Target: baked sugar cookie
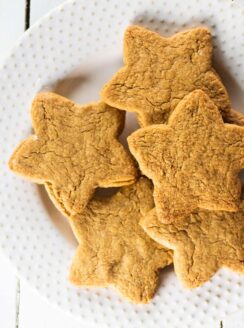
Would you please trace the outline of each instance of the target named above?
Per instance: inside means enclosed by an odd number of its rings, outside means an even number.
[[[10,169],[19,174],[37,183],[44,184],[55,204],[67,216],[81,211],[91,197],[96,187],[116,187],[133,183],[136,176],[136,171],[133,160],[116,138],[122,131],[124,123],[124,113],[101,102],[80,106],[69,100],[53,93],[40,93],[33,102],[31,111],[34,134],[20,144],[13,154],[9,162]]]
[[[154,240],[171,249],[174,251],[173,259],[175,271],[180,280],[186,287],[191,288],[197,287],[208,281],[221,267],[226,267],[238,273],[244,274],[244,201],[242,201],[237,212],[233,213],[228,212],[203,210],[195,211],[183,220],[174,222],[171,224],[163,224],[158,218],[155,209],[139,222],[144,229]]]
[[[152,184],[145,178],[140,178],[138,182],[132,185],[126,187],[122,187],[118,193],[108,198],[100,198],[96,197],[92,199],[82,213],[71,217],[70,220],[73,230],[80,244],[77,250],[70,272],[70,279],[74,284],[82,286],[105,286],[112,285],[126,298],[135,303],[146,303],[150,301],[156,291],[158,284],[159,269],[169,265],[172,261],[172,251],[170,251],[154,241],[143,231],[139,224],[140,219],[147,215],[147,212],[154,207],[154,203],[152,195]]]
[[[207,93],[217,106],[224,118],[228,121],[228,115],[231,109],[229,98],[226,90],[219,77],[212,68],[212,56],[213,50],[211,33],[207,28],[201,27],[178,33],[168,38],[163,37],[156,33],[139,26],[131,26],[126,29],[124,40],[124,62],[125,66],[120,69],[110,81],[106,84],[101,92],[102,99],[110,105],[127,111],[136,112],[138,117],[139,122],[142,127],[153,124],[166,123],[169,117],[180,101],[185,96],[196,89],[200,89]]]
[[[137,160],[141,170],[146,176],[153,180],[155,205],[160,219],[164,222],[171,222],[175,220],[184,218],[197,208],[214,210],[237,211],[240,201],[240,181],[238,177],[239,172],[244,166],[244,128],[231,124],[225,124],[216,106],[202,90],[196,90],[184,98],[178,105],[170,117],[168,125],[154,125],[138,130],[128,137],[129,148]]]

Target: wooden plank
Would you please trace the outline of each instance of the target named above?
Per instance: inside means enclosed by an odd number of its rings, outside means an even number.
[[[48,12],[52,9],[64,2],[64,0],[31,0],[30,13],[30,23],[31,25],[37,21],[37,20]]]
[[[16,41],[24,31],[25,4],[25,0],[17,0],[19,1],[11,0],[1,0],[0,3],[0,61],[0,65],[5,57],[12,47]]]
[[[0,275],[0,327],[7,328],[11,328],[16,327],[17,316],[18,308],[18,299],[16,289],[18,282],[13,272],[13,269],[7,260],[3,256],[0,252],[0,268],[1,266]]]
[[[18,38],[20,37],[24,30],[25,6],[25,0],[20,0],[16,1],[12,0],[1,0],[0,3],[0,65],[2,65],[4,59]],[[0,326],[6,328],[12,328],[17,327],[18,319],[18,301],[19,303],[17,288],[19,282],[14,275],[12,267],[0,252],[0,325]]]

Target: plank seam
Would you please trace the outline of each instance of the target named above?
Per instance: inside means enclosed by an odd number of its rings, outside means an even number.
[[[25,13],[25,30],[27,30],[30,26],[30,14],[31,0],[26,0]]]
[[[19,321],[20,305],[20,281],[18,278],[16,286],[16,306],[15,323],[15,328],[19,328]]]

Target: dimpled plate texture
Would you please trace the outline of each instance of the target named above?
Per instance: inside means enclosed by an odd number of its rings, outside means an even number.
[[[69,266],[75,250],[76,244],[66,220],[53,208],[43,188],[39,187],[12,174],[7,168],[7,160],[17,144],[31,133],[31,123],[28,109],[32,98],[39,90],[53,90],[80,102],[85,102],[98,99],[98,91],[102,86],[122,64],[122,44],[123,32],[128,25],[134,23],[143,25],[166,35],[185,29],[190,26],[207,25],[213,31],[215,48],[215,66],[222,76],[232,97],[236,109],[244,108],[244,99],[242,95],[244,84],[244,23],[244,10],[230,1],[197,0],[153,1],[76,0],[67,2],[42,19],[25,34],[10,54],[0,72],[0,129],[1,133],[0,192],[0,246],[15,268],[19,276],[27,281],[53,304],[78,317],[89,326],[122,328],[157,327],[183,328],[188,327],[219,327],[220,320],[244,306],[244,277],[223,269],[202,287],[191,291],[182,289],[171,267],[163,271],[159,292],[149,305],[134,305],[124,300],[111,288],[77,288],[70,285],[67,279]],[[128,115],[128,124],[127,133],[133,129],[132,116]]]

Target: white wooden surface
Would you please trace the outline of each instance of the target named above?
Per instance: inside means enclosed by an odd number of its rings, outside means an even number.
[[[87,325],[77,321],[73,318],[52,307],[27,285],[16,278],[12,270],[11,266],[0,252],[0,328],[89,328]],[[16,40],[24,32],[25,10],[25,0],[0,0],[0,66],[4,58]],[[64,0],[31,0],[30,23],[32,24],[39,18],[56,6],[61,4]],[[244,327],[244,313],[233,314],[223,322],[223,328],[238,328]],[[244,0],[236,0],[240,3],[244,5]]]
[[[4,58],[13,45],[16,40],[24,32],[25,4],[25,0],[0,0],[0,66],[2,63]],[[0,328],[11,328],[16,327],[18,309],[17,288],[19,282],[16,278],[8,261],[0,253]]]

